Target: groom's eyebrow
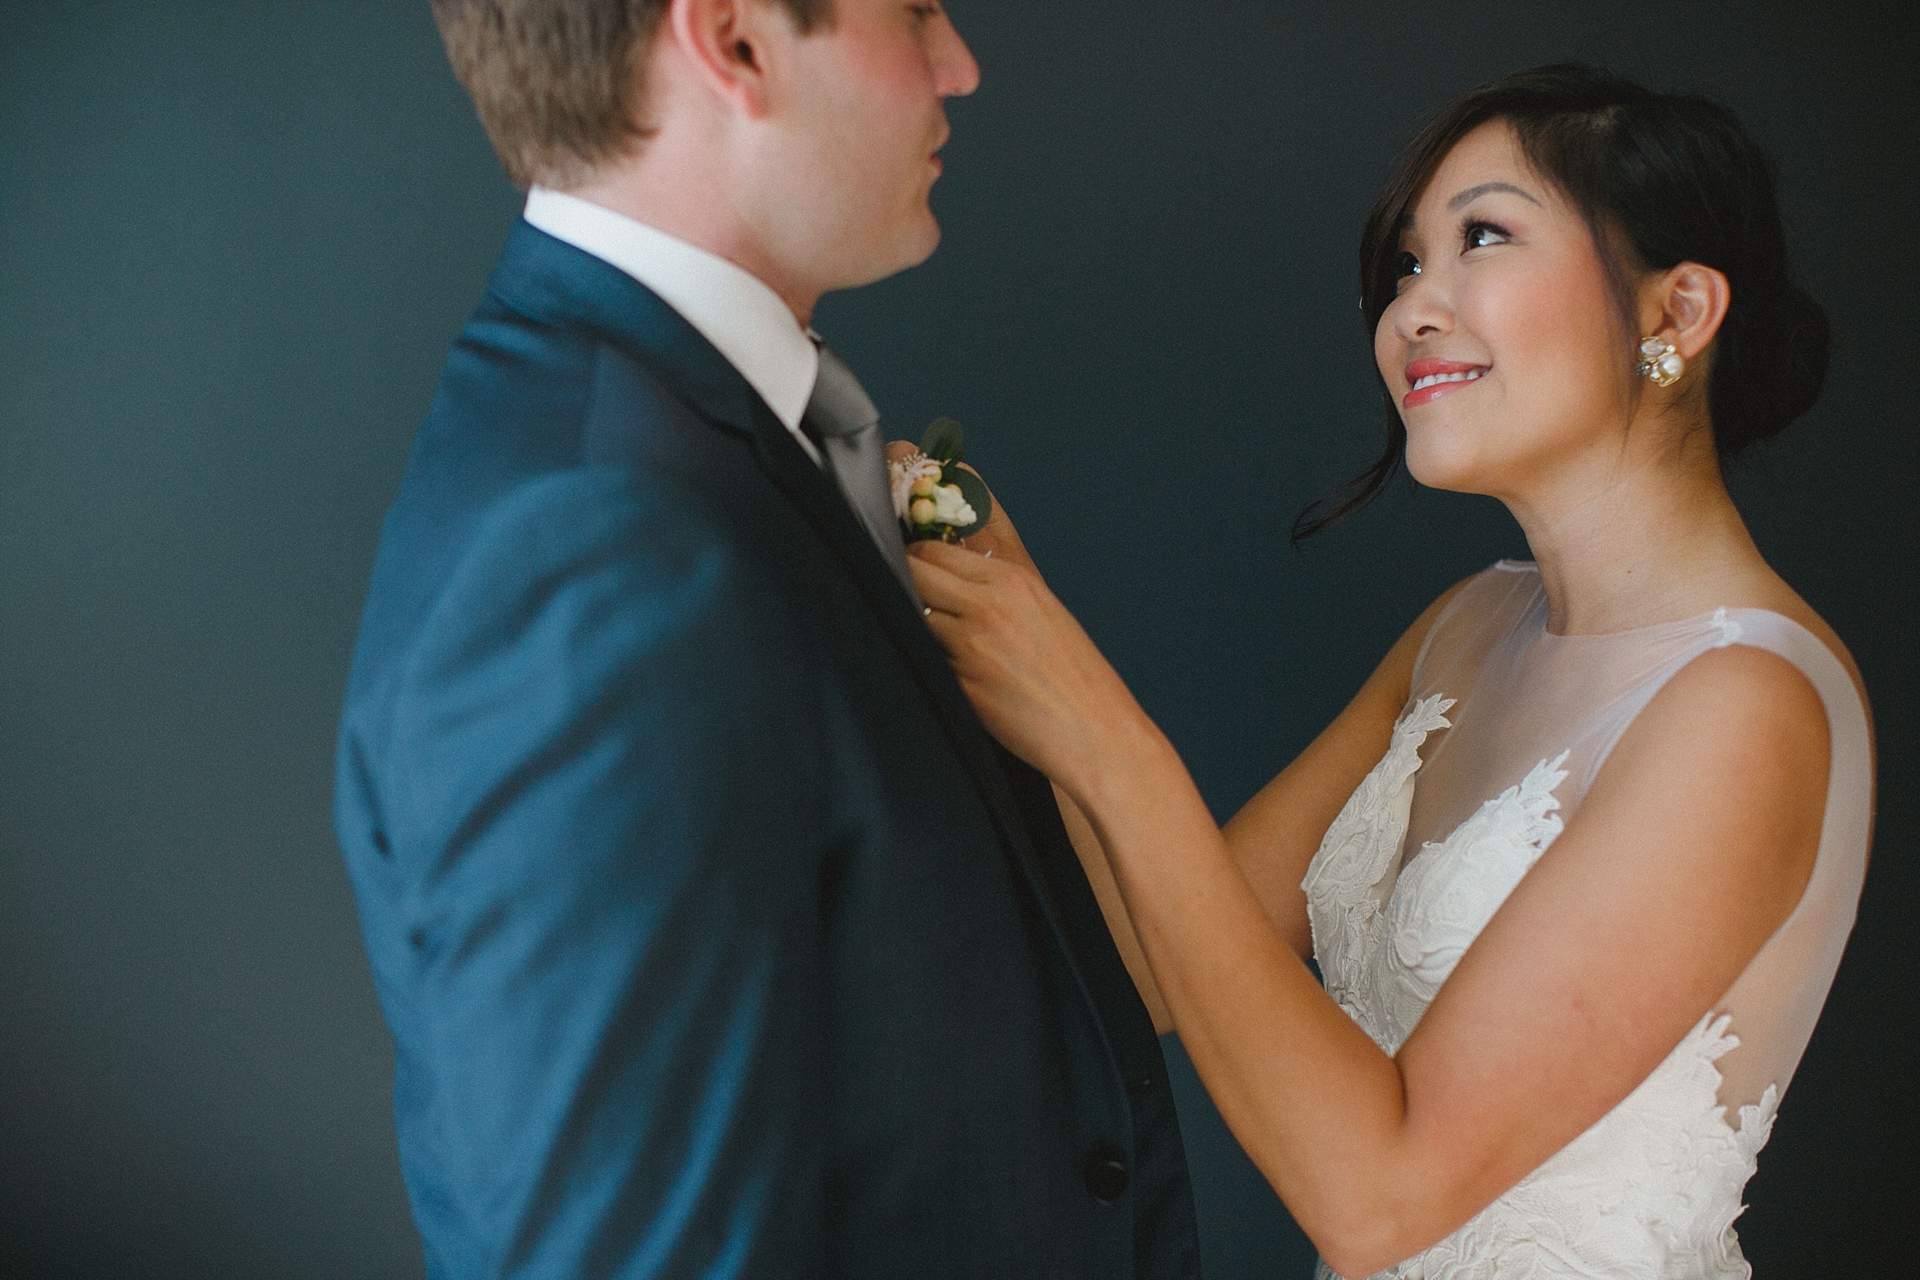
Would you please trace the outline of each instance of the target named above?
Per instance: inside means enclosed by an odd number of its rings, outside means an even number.
[[[1455,212],[1482,195],[1498,192],[1502,192],[1517,195],[1538,207],[1542,203],[1528,192],[1519,187],[1507,182],[1494,181],[1480,184],[1462,191],[1450,199],[1447,206],[1448,212]]]

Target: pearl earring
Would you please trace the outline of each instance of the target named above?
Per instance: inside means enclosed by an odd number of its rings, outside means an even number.
[[[1640,360],[1636,367],[1638,373],[1663,388],[1671,385],[1679,379],[1685,369],[1685,360],[1671,343],[1657,337],[1646,337],[1639,345]]]

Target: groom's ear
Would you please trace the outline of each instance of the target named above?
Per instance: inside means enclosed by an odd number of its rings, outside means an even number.
[[[780,47],[800,34],[787,7],[754,0],[672,0],[661,35],[673,41],[695,75],[707,89],[748,119],[762,119],[771,109],[772,97],[768,81],[769,66],[779,57]]]

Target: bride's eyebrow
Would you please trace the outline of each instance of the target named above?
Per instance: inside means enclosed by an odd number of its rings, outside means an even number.
[[[1450,199],[1447,205],[1448,212],[1455,212],[1482,195],[1498,192],[1514,194],[1538,206],[1542,206],[1542,202],[1523,189],[1510,183],[1497,181],[1480,184],[1461,191]]]

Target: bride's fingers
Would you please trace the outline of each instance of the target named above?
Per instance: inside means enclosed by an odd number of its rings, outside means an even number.
[[[977,637],[972,623],[961,615],[931,603],[927,607],[925,621],[929,630],[956,670],[956,674],[964,677],[962,669],[972,667],[977,657],[974,648]]]
[[[964,623],[955,616],[930,606],[927,613],[926,622],[936,641],[948,655],[950,662],[954,660],[959,642],[964,634]]]
[[[974,584],[940,563],[916,554],[908,556],[908,565],[921,596],[928,608],[940,613],[958,616],[965,611]]]
[[[937,566],[945,571],[974,583],[986,584],[995,580],[995,574],[1005,563],[996,564],[990,557],[963,547],[933,540],[914,542],[909,548],[909,561],[917,560]]]
[[[890,463],[912,455],[918,452],[918,447],[909,441],[901,440],[889,441],[886,447],[886,458]]]

